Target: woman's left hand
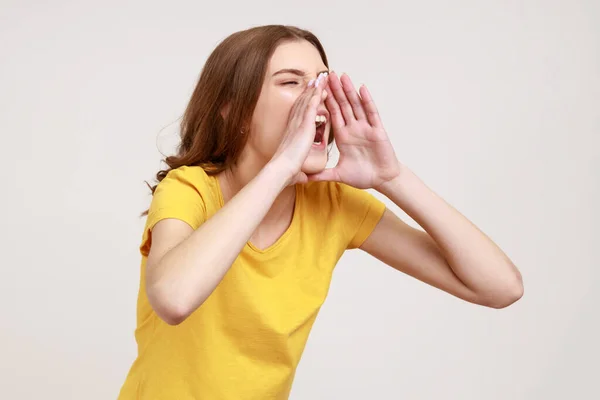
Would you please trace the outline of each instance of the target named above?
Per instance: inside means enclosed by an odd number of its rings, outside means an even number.
[[[335,140],[340,153],[338,163],[334,168],[326,169],[319,173],[309,176],[310,181],[335,181],[342,182],[360,189],[377,188],[381,185],[397,177],[400,172],[400,164],[381,121],[378,111],[367,88],[363,85],[358,93],[347,75],[343,74],[340,79],[333,71],[329,77],[327,90],[328,94],[325,104],[330,114],[331,127],[335,135]]]

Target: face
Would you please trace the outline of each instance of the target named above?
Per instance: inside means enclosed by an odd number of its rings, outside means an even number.
[[[283,43],[277,47],[269,63],[259,98],[252,118],[248,149],[258,156],[265,163],[269,161],[277,149],[283,137],[291,109],[294,103],[306,87],[310,80],[314,79],[322,72],[328,71],[318,51],[310,42],[303,40]],[[327,161],[327,145],[330,132],[330,122],[327,120],[320,145],[314,143],[307,158],[302,167],[302,171],[308,174],[319,172],[325,168]],[[326,110],[322,101],[318,108],[318,112]]]

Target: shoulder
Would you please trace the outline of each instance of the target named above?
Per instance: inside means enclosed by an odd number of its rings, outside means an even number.
[[[329,229],[333,229],[339,237],[343,239],[343,245],[347,248],[358,248],[371,233],[385,212],[386,205],[368,190],[359,189],[343,183],[335,182],[312,182],[304,185],[305,210],[310,217],[318,220],[325,224]]]
[[[184,166],[169,171],[165,177],[159,182],[153,194],[148,214],[148,224],[153,226],[158,220],[169,217],[181,219],[195,227],[206,217],[207,212],[218,206],[219,201],[215,186],[216,178],[208,175],[201,167],[193,166]]]
[[[333,210],[342,210],[346,208],[352,208],[373,205],[382,205],[383,203],[367,190],[359,189],[343,183],[337,182],[311,182],[304,185],[304,193],[308,203],[320,207],[329,207]]]
[[[204,189],[210,185],[210,176],[205,172],[203,168],[196,166],[183,166],[178,168],[170,170],[161,182],[157,185],[155,193],[160,190],[161,191],[167,188],[187,187],[201,193],[203,189]]]
[[[177,219],[186,223],[193,229],[197,229],[206,219],[209,212],[217,206],[218,200],[212,187],[215,178],[210,177],[201,167],[191,166],[183,166],[169,171],[165,177],[159,182],[152,196],[140,249],[143,255],[147,255],[150,247],[150,232],[159,221],[166,219]]]
[[[153,205],[162,206],[165,202],[170,204],[175,203],[184,204],[195,203],[199,203],[215,205],[219,204],[219,194],[217,178],[206,173],[204,169],[198,166],[184,166],[170,170],[157,186],[154,192],[152,201]]]

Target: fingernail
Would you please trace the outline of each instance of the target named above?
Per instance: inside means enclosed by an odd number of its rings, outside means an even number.
[[[308,84],[308,87],[311,87],[315,81],[316,80],[310,80]]]
[[[320,73],[317,79],[316,86],[317,88],[318,86],[321,82],[327,75],[327,72],[324,72]]]

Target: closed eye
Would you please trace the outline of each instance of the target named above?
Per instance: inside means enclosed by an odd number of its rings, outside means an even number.
[[[296,81],[286,81],[288,82],[284,82],[283,85],[296,85],[300,82]]]

